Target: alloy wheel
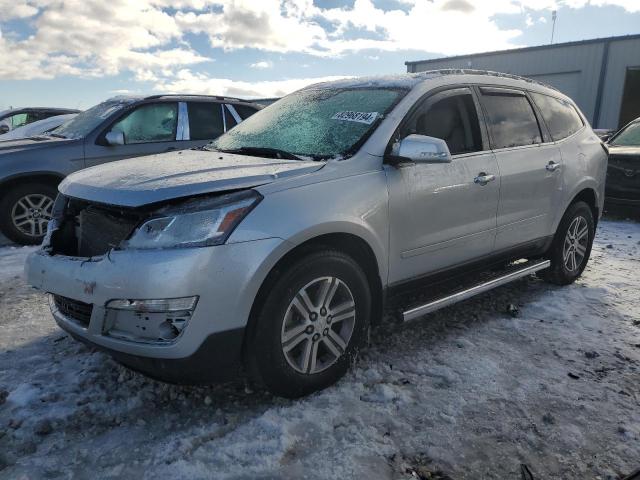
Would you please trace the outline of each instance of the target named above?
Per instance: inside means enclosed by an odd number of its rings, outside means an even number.
[[[45,235],[48,223],[51,219],[54,200],[49,196],[42,194],[29,194],[20,198],[13,206],[11,213],[11,219],[14,226],[22,233],[30,237],[40,237]]]
[[[346,284],[336,277],[321,277],[310,282],[299,290],[287,308],[282,326],[281,335],[282,350],[289,365],[298,372],[306,374],[314,374],[322,371],[336,363],[346,350],[355,328],[356,314],[354,297]]]
[[[581,266],[585,257],[588,246],[589,236],[589,232],[587,220],[581,216],[577,216],[571,223],[566,234],[563,247],[563,261],[566,268],[569,272],[576,272]]]

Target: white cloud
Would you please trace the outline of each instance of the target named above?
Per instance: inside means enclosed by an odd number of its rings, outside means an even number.
[[[0,21],[5,21],[15,19],[21,19],[31,17],[38,13],[38,9],[25,0],[0,0]]]
[[[251,69],[252,68],[259,69],[268,69],[273,67],[273,62],[269,61],[261,61],[254,63],[250,64]]]
[[[173,16],[157,8],[148,1],[113,0],[108,3],[96,0],[34,0],[27,5],[40,14],[31,21],[35,33],[22,39],[9,38],[0,35],[0,58],[12,60],[0,62],[0,78],[51,78],[63,75],[103,76],[129,70],[141,76],[164,69],[204,62],[208,59],[195,52],[187,45],[175,46],[183,34]],[[15,11],[9,6],[8,17],[15,16]]]
[[[188,40],[191,34],[202,34],[212,46],[228,51],[251,48],[267,52],[304,53],[320,57],[333,57],[364,50],[371,56],[376,56],[375,51],[395,51],[407,49],[451,55],[516,47],[520,30],[501,29],[494,20],[496,14],[523,14],[526,23],[562,6],[581,8],[588,4],[599,6],[616,5],[630,12],[640,12],[640,0],[495,0],[489,1],[461,0],[401,0],[402,9],[383,10],[372,0],[355,0],[352,6],[340,8],[319,8],[310,0],[113,0],[0,0],[0,79],[54,78],[65,75],[82,76],[108,76],[130,71],[136,80],[167,84],[178,81],[177,72],[192,72],[195,66],[213,60],[192,47]],[[22,21],[29,34],[2,33],[8,20]],[[271,67],[268,61],[260,61],[250,66],[254,68]]]
[[[330,76],[314,78],[302,78],[271,81],[248,82],[221,78],[213,78],[206,75],[192,72],[186,68],[177,72],[173,78],[158,82],[153,89],[161,92],[172,93],[195,93],[221,95],[249,98],[266,97],[280,97],[314,83],[335,80],[348,77],[342,76]]]

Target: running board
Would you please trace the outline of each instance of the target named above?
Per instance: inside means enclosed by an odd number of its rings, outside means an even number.
[[[413,320],[442,308],[472,297],[526,276],[541,270],[547,269],[550,265],[550,260],[540,260],[536,261],[529,261],[521,265],[514,265],[509,272],[493,278],[473,286],[436,299],[424,304],[403,312],[402,316],[405,322]]]

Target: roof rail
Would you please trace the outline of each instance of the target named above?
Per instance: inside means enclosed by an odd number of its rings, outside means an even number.
[[[530,78],[512,74],[487,70],[465,69],[455,69],[445,69],[429,70],[410,73],[410,75],[415,75],[417,76],[430,74],[431,75],[435,74],[448,75],[484,75],[523,81],[530,83],[537,84],[554,90],[560,92],[557,88],[551,85]]]
[[[245,102],[249,103],[253,102],[250,100],[246,100],[233,97],[222,96],[202,94],[155,94],[148,96],[144,97],[145,100],[156,99],[168,97],[187,97],[206,98],[210,98],[222,101]]]

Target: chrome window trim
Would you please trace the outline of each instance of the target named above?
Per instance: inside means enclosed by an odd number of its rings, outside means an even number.
[[[219,105],[221,107],[220,110],[222,117],[223,128],[223,132],[226,133],[227,131],[227,127],[225,111],[225,104],[216,104]]]
[[[236,124],[240,124],[243,120],[242,119],[233,106],[234,105],[229,104],[225,104],[225,106],[226,106],[236,122]]]
[[[176,135],[176,141],[186,140],[190,139],[189,123],[187,103],[182,101],[178,103],[178,123]]]

